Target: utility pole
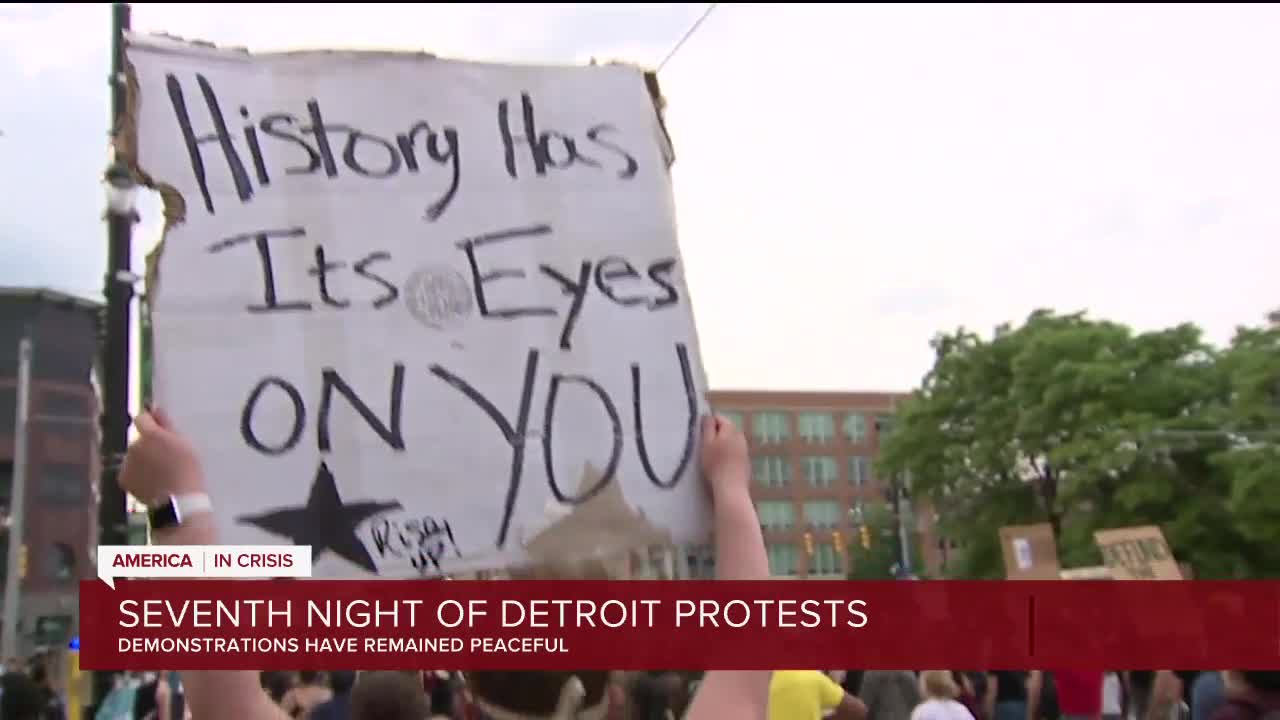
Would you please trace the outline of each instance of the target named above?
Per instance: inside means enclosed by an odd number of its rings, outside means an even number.
[[[113,144],[113,164],[106,170],[108,263],[104,279],[105,312],[101,350],[102,383],[101,454],[102,471],[99,488],[99,545],[122,545],[127,543],[127,516],[125,495],[118,482],[120,466],[127,447],[130,418],[130,319],[136,279],[131,270],[131,245],[133,225],[139,219],[133,204],[133,173],[125,158],[120,157],[121,146],[132,146],[124,136],[128,86],[125,61],[124,35],[130,28],[131,7],[128,3],[112,3],[111,48],[111,128]],[[94,672],[93,707],[98,707],[112,688],[112,671],[99,670]]]
[[[0,652],[6,658],[19,657],[18,621],[20,610],[21,563],[24,540],[25,496],[27,466],[32,350],[31,332],[28,328],[19,343],[17,401],[14,443],[14,461],[9,516],[7,561],[3,609],[4,615],[0,638]]]

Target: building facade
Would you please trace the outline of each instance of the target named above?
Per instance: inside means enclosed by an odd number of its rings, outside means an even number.
[[[877,473],[875,462],[882,438],[892,430],[895,407],[906,396],[896,393],[735,391],[712,391],[710,400],[717,412],[732,419],[747,434],[753,466],[753,494],[765,538],[772,575],[777,578],[838,579],[848,578],[851,560],[848,546],[857,539],[863,515],[871,505],[890,506],[902,514],[907,539],[926,567],[912,569],[935,575],[938,563],[931,511],[902,499],[896,506],[889,481]],[[902,537],[876,540],[901,543]]]
[[[4,522],[0,541],[0,577],[6,572],[14,462],[19,345],[24,334],[33,340],[27,449],[27,467],[20,589],[19,647],[28,652],[45,645],[56,646],[78,633],[78,580],[94,577],[96,537],[96,492],[98,472],[99,404],[92,377],[96,354],[100,304],[50,291],[0,287],[0,517]]]

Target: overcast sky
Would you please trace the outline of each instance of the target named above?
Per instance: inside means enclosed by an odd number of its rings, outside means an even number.
[[[932,360],[927,341],[936,331],[962,325],[984,330],[1040,307],[1080,310],[1147,328],[1194,320],[1220,343],[1240,323],[1255,323],[1280,302],[1280,9],[1276,6],[723,6],[717,9],[661,73],[678,160],[675,176],[682,245],[708,371],[715,388],[909,389]],[[0,4],[0,285],[45,285],[90,296],[99,294],[105,251],[99,178],[107,156],[109,5]],[[427,50],[443,55],[486,60],[574,62],[597,56],[657,65],[706,5],[432,5],[138,5],[134,28],[265,50],[332,46]],[[156,240],[155,205],[147,205],[137,258]]]

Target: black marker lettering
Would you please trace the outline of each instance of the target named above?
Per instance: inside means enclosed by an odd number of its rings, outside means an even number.
[[[566,277],[548,265],[539,265],[541,272],[554,279],[561,284],[563,293],[572,297],[571,305],[565,320],[560,339],[560,349],[565,350],[571,349],[571,336],[578,317],[581,311],[587,290],[590,286],[591,272],[591,261],[583,261],[580,267],[579,278],[577,282]]]
[[[621,421],[616,407],[604,389],[592,379],[582,376],[553,374],[550,380],[550,386],[545,408],[542,444],[546,474],[552,493],[559,502],[577,505],[585,502],[599,493],[614,477],[621,458],[623,445]],[[581,385],[592,391],[602,403],[610,423],[612,442],[610,456],[598,480],[576,496],[565,495],[557,482],[554,466],[552,440],[555,410],[560,389],[562,383],[572,383]]]
[[[551,233],[550,225],[539,225],[492,233],[464,240],[456,245],[466,253],[472,276],[476,301],[482,317],[511,318],[534,316],[556,316],[556,309],[543,307],[504,309],[495,310],[489,306],[484,289],[484,283],[506,278],[525,278],[524,270],[510,269],[497,270],[487,273],[482,273],[474,251],[483,245],[526,237],[535,237]]]
[[[294,134],[277,129],[277,125],[282,123],[292,127],[298,121],[294,116],[282,113],[273,113],[263,117],[259,124],[259,128],[264,134],[276,139],[286,141],[299,147],[307,153],[307,165],[303,167],[288,167],[285,172],[289,175],[312,174],[320,168],[322,162],[319,153],[300,137]]]
[[[329,421],[334,389],[341,394],[376,434],[394,450],[401,451],[405,449],[401,425],[404,376],[404,364],[394,363],[390,392],[389,427],[381,421],[334,369],[327,368],[322,371],[322,395],[317,422],[317,433],[318,449],[322,452],[329,452],[331,448]]]
[[[312,99],[307,102],[308,113],[311,121],[311,126],[302,128],[302,132],[312,134],[315,138],[321,162],[327,176],[331,178],[337,177],[337,168],[329,141],[326,127],[321,112],[318,101]]]
[[[286,380],[278,377],[267,377],[260,381],[251,392],[243,408],[240,427],[241,435],[248,446],[265,455],[278,456],[294,448],[300,440],[305,424],[306,412],[302,397],[298,390]],[[270,386],[278,387],[284,391],[292,403],[294,421],[290,433],[282,443],[273,447],[269,447],[260,441],[253,427],[253,415],[257,404],[263,393]]]
[[[586,135],[589,140],[599,146],[617,155],[624,161],[625,167],[617,172],[617,176],[621,179],[631,179],[638,173],[638,163],[634,157],[624,149],[609,141],[600,138],[601,133],[616,133],[616,128],[609,124],[599,124],[587,130]]]
[[[244,132],[246,143],[249,148],[259,183],[265,187],[270,185],[270,179],[261,150],[260,144],[255,127],[251,123],[245,125]],[[247,120],[250,116],[247,107],[241,106],[240,111],[241,116]]]
[[[365,177],[384,178],[395,175],[400,170],[401,162],[401,157],[396,146],[384,139],[352,129],[348,134],[343,157],[345,164],[355,172]],[[381,169],[366,169],[358,158],[356,150],[358,144],[362,139],[378,145],[384,150],[387,156],[386,167]]]
[[[450,204],[458,189],[460,182],[460,149],[458,132],[455,128],[447,126],[443,129],[444,147],[440,145],[441,134],[436,133],[427,122],[417,122],[406,134],[397,135],[397,144],[404,159],[407,169],[412,172],[417,172],[419,168],[416,152],[416,138],[419,132],[427,132],[427,157],[439,164],[449,163],[452,174],[450,184],[445,194],[427,209],[426,218],[433,221],[439,218]]]
[[[615,290],[615,282],[619,281],[642,278],[640,274],[626,259],[616,256],[609,256],[598,262],[595,271],[595,283],[600,292],[617,304],[627,307],[645,303],[646,299],[642,297],[619,297]]]
[[[245,201],[253,196],[253,188],[245,168],[234,146],[214,90],[203,75],[197,74],[197,81],[209,111],[214,130],[212,134],[197,136],[194,130],[181,85],[174,74],[166,74],[167,91],[189,155],[190,163],[207,210],[211,214],[216,214],[207,180],[205,165],[200,150],[200,145],[210,142],[216,142],[222,151],[240,200]]]
[[[305,230],[299,227],[279,230],[266,230],[234,236],[214,243],[207,248],[208,253],[215,254],[240,244],[252,241],[256,244],[262,269],[264,288],[264,304],[247,306],[248,311],[253,312],[292,310],[310,310],[312,305],[308,302],[302,301],[282,303],[278,302],[274,271],[269,244],[270,238],[292,238],[305,236]]]
[[[399,295],[399,289],[392,283],[380,276],[367,270],[368,266],[376,261],[384,261],[392,258],[388,252],[378,251],[370,254],[353,264],[353,270],[356,274],[378,283],[386,290],[387,294],[375,299],[372,304],[375,309],[379,309],[395,301]]]
[[[656,474],[649,458],[644,435],[640,367],[637,363],[631,365],[634,428],[638,453],[644,470],[650,481],[656,486],[663,489],[670,489],[675,487],[683,476],[691,458],[698,419],[697,396],[687,349],[683,343],[677,343],[675,347],[683,382],[688,414],[685,442],[679,461],[669,481],[663,481]]]
[[[510,478],[501,521],[496,541],[496,549],[502,549],[505,545],[518,495],[522,475],[526,438],[533,391],[539,357],[538,350],[529,350],[527,357],[516,423],[514,427],[487,398],[461,378],[437,364],[430,366],[430,372],[440,378],[470,399],[495,423],[512,450],[512,461]]]
[[[332,307],[341,308],[349,306],[349,301],[331,297],[328,281],[328,272],[345,267],[346,263],[327,261],[323,245],[316,245],[314,253],[315,265],[307,270],[309,275],[317,278],[319,293],[323,302]]]
[[[649,310],[655,310],[677,304],[679,300],[679,294],[669,277],[676,264],[676,259],[669,258],[654,262],[649,267],[647,273],[649,278],[657,285],[664,290],[664,296],[649,301]]]

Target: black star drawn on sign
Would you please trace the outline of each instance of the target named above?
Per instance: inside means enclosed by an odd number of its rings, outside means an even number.
[[[238,523],[252,525],[275,535],[289,538],[297,545],[309,545],[312,549],[313,561],[329,551],[371,572],[376,572],[376,565],[362,541],[356,535],[356,528],[367,519],[387,511],[403,509],[400,502],[364,502],[344,504],[338,492],[334,478],[326,463],[321,462],[305,506],[275,509],[262,514],[237,518]]]

